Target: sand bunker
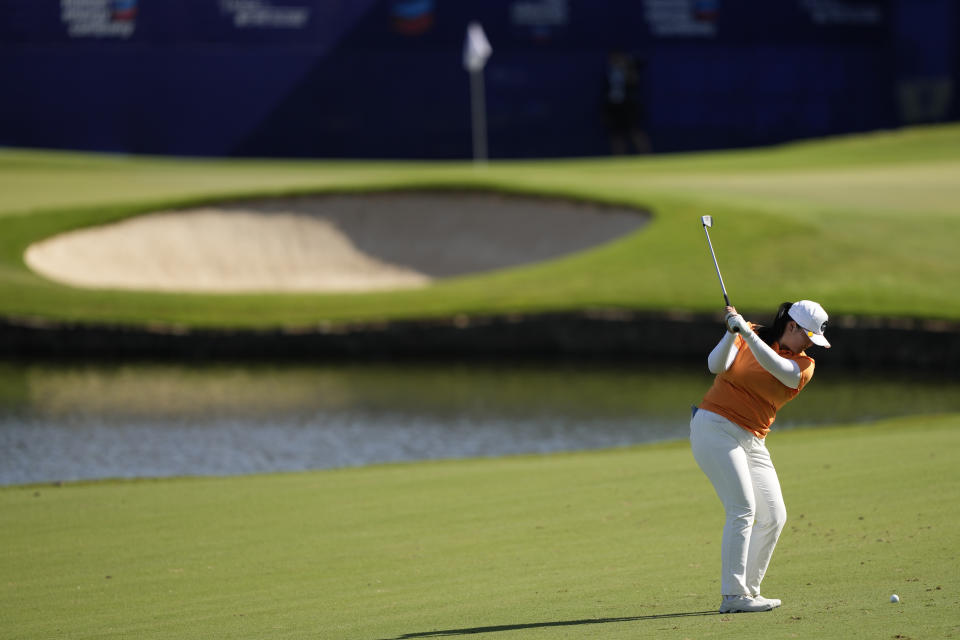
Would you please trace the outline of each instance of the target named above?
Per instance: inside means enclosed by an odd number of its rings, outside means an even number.
[[[642,227],[649,217],[637,211],[564,201],[486,194],[393,192],[378,194],[317,196],[253,201],[143,215],[114,224],[62,234],[29,246],[24,259],[33,270],[52,280],[79,287],[204,292],[302,291],[319,292],[366,291],[422,287],[436,279],[538,262],[607,242]]]

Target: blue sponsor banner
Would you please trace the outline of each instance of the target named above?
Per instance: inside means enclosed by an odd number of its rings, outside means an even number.
[[[239,44],[289,46],[302,46],[324,50],[332,47],[377,0],[330,0],[323,2],[315,0],[61,0],[38,2],[31,0],[5,0],[0,9],[0,42],[32,44],[77,43],[85,41],[175,44]]]
[[[0,9],[0,36],[3,42],[44,43],[90,38],[181,43],[215,43],[297,45],[323,49],[357,25],[364,28],[357,41],[378,48],[424,39],[437,43],[460,42],[464,24],[475,19],[505,47],[608,48],[611,42],[638,47],[661,41],[687,41],[706,40],[718,43],[848,43],[877,42],[888,36],[893,0],[797,0],[759,3],[751,0],[460,0],[46,0],[5,0]],[[382,39],[392,34],[398,39]]]
[[[0,78],[6,98],[0,102],[0,144],[176,154],[345,157],[469,158],[471,154],[469,83],[460,63],[466,24],[480,21],[494,49],[485,72],[490,157],[598,155],[610,152],[603,103],[610,50],[626,51],[637,62],[636,117],[658,151],[748,146],[805,137],[866,130],[956,113],[956,104],[941,101],[958,94],[956,36],[960,11],[952,0],[816,0],[358,0],[4,0],[0,6]],[[897,99],[912,103],[909,121]],[[908,87],[898,75],[914,78]]]

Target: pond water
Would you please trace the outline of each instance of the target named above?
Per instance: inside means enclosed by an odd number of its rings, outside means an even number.
[[[334,468],[402,461],[583,450],[687,438],[690,404],[699,400],[713,379],[704,367],[571,362],[507,363],[225,364],[0,362],[0,485],[5,485],[117,477],[156,477],[186,475],[224,475]],[[957,380],[892,375],[881,377],[820,370],[811,385],[780,414],[774,429],[874,420],[883,417],[960,410],[960,387]]]

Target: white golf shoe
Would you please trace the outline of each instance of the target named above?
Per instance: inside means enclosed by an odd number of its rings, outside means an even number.
[[[719,609],[719,613],[755,612],[759,612],[772,610],[775,606],[779,606],[779,601],[768,600],[764,598],[756,598],[749,596],[724,596],[723,600]]]
[[[783,604],[780,599],[766,598],[758,594],[751,597],[756,601],[765,602],[771,604],[771,608],[775,608],[779,607]]]

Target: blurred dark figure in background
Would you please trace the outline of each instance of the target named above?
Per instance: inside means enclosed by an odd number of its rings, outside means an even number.
[[[649,138],[642,124],[645,119],[645,110],[640,98],[640,70],[643,66],[643,62],[638,62],[630,55],[622,51],[611,51],[608,55],[608,61],[605,91],[605,107],[604,118],[610,140],[611,152],[616,155],[627,154],[631,149],[636,153],[649,153],[651,149]]]

